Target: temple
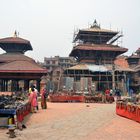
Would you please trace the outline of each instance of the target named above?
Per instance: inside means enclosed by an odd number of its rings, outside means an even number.
[[[3,92],[5,91],[14,92],[21,90],[21,89],[24,90],[24,91],[29,89],[30,84],[34,84],[35,83],[39,91],[40,87],[40,83],[41,79],[42,76],[47,74],[47,70],[41,67],[31,58],[23,54],[29,50],[33,50],[33,49],[29,41],[18,37],[15,31],[14,37],[11,37],[0,39],[0,48],[2,48],[6,53],[1,54],[0,57],[0,91]]]
[[[114,62],[116,58],[116,57],[124,53],[129,49],[121,47],[117,44],[117,42],[122,36],[121,32],[104,29],[102,29],[95,19],[93,24],[90,28],[86,29],[82,29],[78,31],[75,35],[73,42],[74,42],[74,46],[69,56],[73,56],[77,60],[79,64],[75,66],[71,67],[66,70],[65,71],[64,76],[68,78],[73,78],[74,83],[73,90],[89,91],[93,90],[98,91],[103,91],[108,88],[110,89],[114,89],[117,87],[121,89],[126,92],[127,88],[126,86],[127,76],[128,73],[132,70],[128,68],[123,68],[118,65],[117,66]]]
[[[117,56],[127,51],[127,49],[126,48],[122,48],[117,45],[113,45],[113,44],[118,38],[122,37],[122,35],[118,33],[120,32],[110,30],[102,29],[100,27],[95,20],[93,24],[90,28],[81,30],[77,33],[74,39],[74,43],[79,45],[74,46],[72,52],[71,50],[70,56],[74,56],[80,63],[83,62],[95,64],[100,65],[109,64],[113,64],[114,61]]]

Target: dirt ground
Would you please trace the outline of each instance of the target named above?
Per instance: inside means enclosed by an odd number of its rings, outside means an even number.
[[[115,110],[115,103],[113,104],[96,104],[90,103],[92,104],[80,103],[48,103],[48,109],[46,110],[39,109],[39,111],[38,112],[33,114],[29,114],[25,119],[23,123],[25,124],[27,128],[22,130],[23,131],[16,130],[16,138],[13,139],[16,140],[139,140],[140,138],[140,124],[134,121],[116,115]],[[0,140],[8,140],[10,139],[6,133],[9,130],[5,129],[0,129]]]

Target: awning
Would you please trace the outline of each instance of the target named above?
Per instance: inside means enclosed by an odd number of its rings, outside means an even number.
[[[68,70],[88,70],[92,72],[107,72],[111,70],[106,67],[107,66],[102,65],[88,64],[79,64],[77,65],[76,65],[72,67],[68,68]]]
[[[67,69],[68,70],[88,70],[92,72],[112,72],[112,65],[107,64],[109,65],[102,65],[88,64],[79,64],[77,65],[76,65]],[[123,68],[119,66],[115,65],[115,71],[123,71],[128,72],[132,72],[135,71],[129,68]]]
[[[95,72],[106,72],[110,70],[106,69],[108,68],[102,65],[87,65],[86,63],[86,65],[90,71]]]

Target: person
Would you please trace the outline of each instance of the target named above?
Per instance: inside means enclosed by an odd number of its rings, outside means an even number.
[[[34,88],[32,86],[31,91],[31,93],[29,95],[29,101],[31,105],[31,113],[36,113],[37,99],[37,95]]]
[[[41,105],[42,109],[47,109],[47,104],[46,99],[48,96],[48,94],[46,88],[43,88],[41,91]]]
[[[36,109],[39,110],[38,101],[39,92],[38,91],[36,87],[34,86],[33,86],[35,93],[36,91],[37,99],[37,104]]]
[[[130,89],[129,94],[130,92],[130,97],[132,97],[134,92],[133,89]]]
[[[133,89],[130,89],[129,94],[130,97],[132,97],[134,92]]]
[[[106,99],[104,100],[108,101],[110,95],[110,91],[111,90],[107,89],[105,91],[105,97]]]
[[[115,94],[117,96],[117,100],[121,100],[121,93],[120,89],[116,89]]]
[[[106,103],[106,97],[104,92],[102,92],[102,103]]]
[[[113,91],[114,90],[110,89],[110,96],[113,96]]]
[[[137,101],[136,93],[134,91],[133,94],[131,96],[132,101],[135,105]]]
[[[138,93],[137,97],[137,101],[139,105],[140,103],[140,93]]]
[[[32,91],[32,88],[34,88],[33,85],[30,85],[29,89],[28,90],[28,96],[29,98]]]
[[[105,90],[105,95],[108,96],[110,95],[110,90],[108,89]]]

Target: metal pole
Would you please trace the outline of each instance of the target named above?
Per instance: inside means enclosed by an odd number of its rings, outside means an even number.
[[[113,63],[112,68],[112,89],[115,90],[115,65]]]

